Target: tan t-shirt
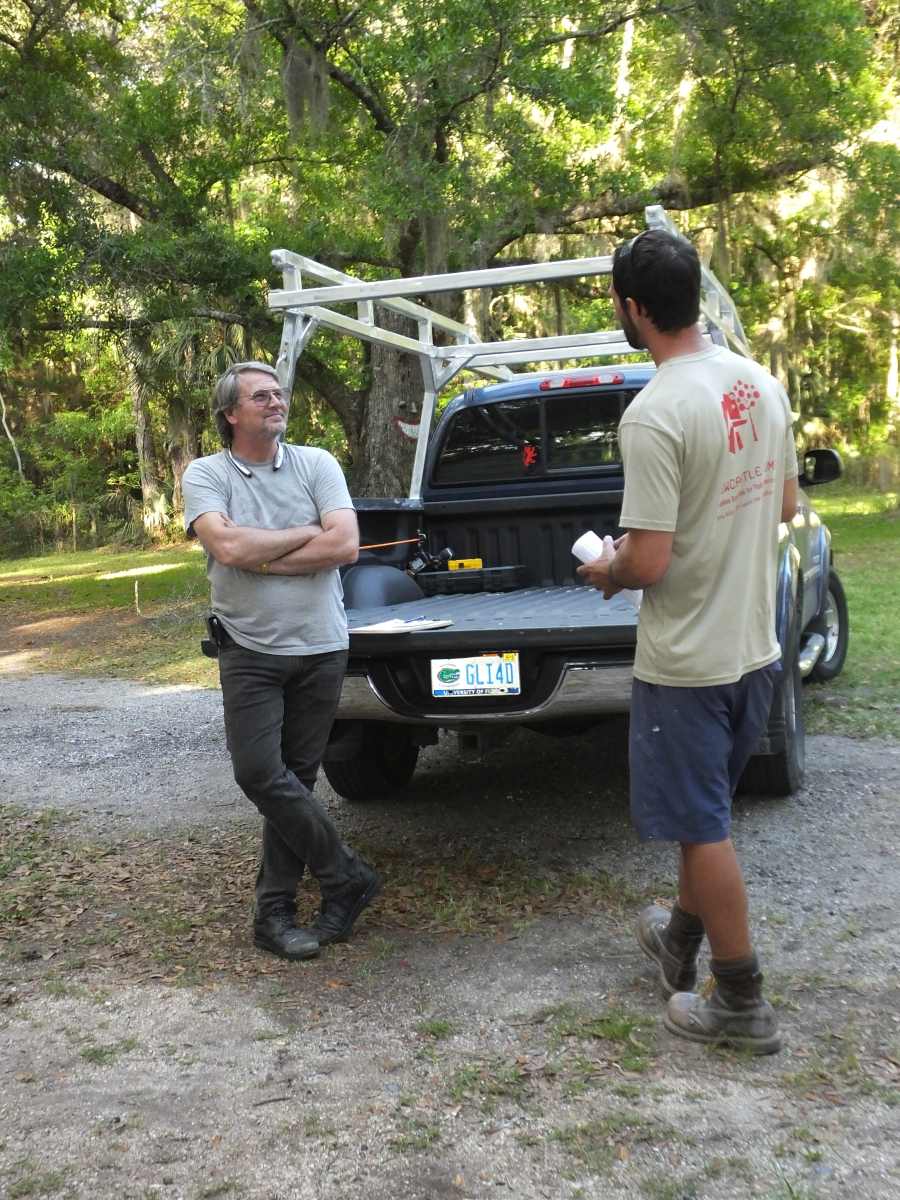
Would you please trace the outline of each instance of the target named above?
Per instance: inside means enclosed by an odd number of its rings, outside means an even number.
[[[634,674],[642,681],[672,686],[703,686],[734,682],[748,672],[776,661],[781,653],[775,634],[775,600],[778,530],[785,479],[798,475],[788,398],[780,384],[759,365],[719,346],[667,360],[627,409],[618,428],[626,477],[620,525],[626,529],[674,531],[672,561],[663,579],[645,590],[640,616]]]

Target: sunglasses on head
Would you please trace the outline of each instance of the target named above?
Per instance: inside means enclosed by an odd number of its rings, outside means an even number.
[[[633,281],[633,263],[632,258],[635,246],[650,230],[644,230],[627,242],[622,244],[616,252],[614,264],[618,275],[628,281],[628,287],[621,289],[616,287],[621,299],[634,295],[630,287]]]

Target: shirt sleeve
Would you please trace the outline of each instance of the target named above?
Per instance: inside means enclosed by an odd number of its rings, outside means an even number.
[[[322,451],[315,474],[314,497],[320,516],[339,509],[353,509],[353,502],[348,489],[344,475],[336,459],[326,451]]]
[[[189,537],[196,537],[192,523],[206,512],[218,512],[228,515],[228,498],[223,485],[216,473],[210,471],[201,460],[194,460],[185,471],[182,481],[182,490],[184,505],[184,524]]]
[[[672,436],[654,427],[636,421],[621,425],[619,435],[625,474],[625,483],[620,524],[625,529],[642,529],[672,532],[676,530],[680,499],[682,469],[680,448]]]

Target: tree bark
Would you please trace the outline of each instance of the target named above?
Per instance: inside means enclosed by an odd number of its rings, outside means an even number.
[[[19,475],[22,481],[25,482],[25,477],[21,459],[16,442],[7,422],[7,412],[5,402],[1,393],[0,395],[0,418],[2,418],[2,426],[11,444],[16,461]]]
[[[180,516],[183,512],[182,480],[186,469],[196,456],[198,436],[191,413],[189,396],[180,396],[169,405],[167,424],[167,451],[173,479],[172,507],[174,514]]]
[[[142,495],[142,521],[145,532],[151,538],[159,537],[162,531],[169,524],[170,516],[164,491],[161,485],[161,471],[153,441],[148,402],[148,388],[141,369],[141,363],[147,352],[147,343],[133,332],[129,347],[129,367],[130,387],[135,425],[135,440]]]
[[[408,494],[416,443],[402,432],[400,423],[418,426],[423,392],[423,381],[420,367],[414,356],[373,344],[371,359],[371,384],[363,395],[359,413],[358,432],[354,447],[354,460],[350,475],[350,485],[353,495],[396,497]],[[415,338],[418,332],[412,321],[384,309],[376,308],[376,318],[380,326]]]

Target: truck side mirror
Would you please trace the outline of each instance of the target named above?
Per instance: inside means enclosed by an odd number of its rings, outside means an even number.
[[[840,477],[843,469],[840,455],[834,449],[812,449],[806,451],[803,457],[803,468],[799,478],[800,486],[808,487],[830,482]]]

